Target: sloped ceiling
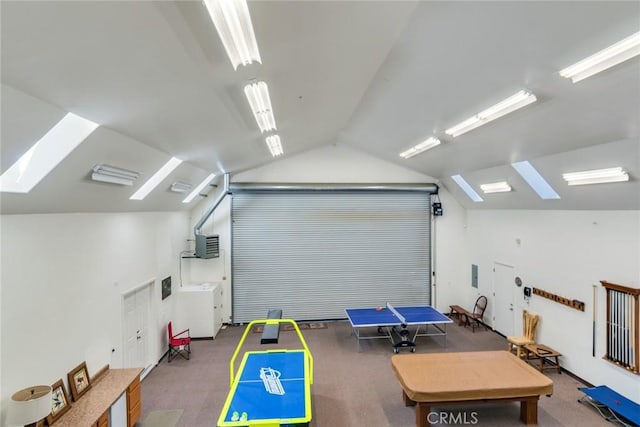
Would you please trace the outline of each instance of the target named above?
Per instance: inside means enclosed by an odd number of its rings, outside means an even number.
[[[241,90],[251,78],[267,81],[286,158],[328,144],[344,145],[437,179],[467,208],[586,209],[640,209],[640,61],[637,57],[575,85],[558,75],[558,70],[640,30],[640,2],[515,2],[251,1],[249,6],[263,62],[234,70],[201,1],[124,2],[12,1],[1,1],[2,71],[2,173],[68,111],[100,123],[100,127],[27,195],[2,193],[2,213],[137,211],[191,209],[167,189],[176,179],[196,184],[211,172],[235,174],[273,162]],[[538,102],[453,140],[443,130],[525,87],[537,95]],[[624,166],[632,176],[629,183],[569,188],[560,177],[566,171]],[[561,196],[561,200],[540,201],[509,165],[518,160],[530,160]],[[487,195],[482,203],[472,203],[450,180],[451,174],[461,174],[478,190],[479,184],[506,179],[515,190],[509,194]],[[91,182],[88,171],[99,162],[142,172],[133,188]],[[130,201],[128,197],[172,155],[185,161],[144,201]],[[406,161],[397,154],[431,135],[439,136],[444,144]]]

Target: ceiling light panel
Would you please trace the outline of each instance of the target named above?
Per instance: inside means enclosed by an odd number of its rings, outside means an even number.
[[[245,86],[244,91],[256,121],[262,133],[273,130],[276,130],[276,126],[267,84],[264,82],[256,82]]]
[[[132,200],[142,200],[166,178],[176,167],[182,163],[182,160],[173,157],[164,165],[146,182],[129,198]]]
[[[406,159],[410,158],[427,150],[438,146],[441,142],[437,137],[431,137],[426,140],[403,152],[399,154],[401,158],[402,157]]]
[[[455,138],[476,128],[503,116],[532,103],[537,100],[536,96],[527,90],[522,90],[517,93],[490,107],[454,126],[446,130],[445,133]]]
[[[483,202],[483,200],[461,175],[453,175],[451,177],[466,194],[469,198],[475,202]]]
[[[571,186],[578,185],[583,185],[605,183],[624,182],[629,180],[629,174],[621,167],[611,168],[585,171],[569,173],[564,173],[562,176],[565,181]]]
[[[204,3],[214,24],[234,69],[241,65],[245,66],[255,62],[261,63],[261,60],[246,0],[204,0]]]
[[[170,191],[178,193],[186,193],[192,190],[194,188],[191,184],[183,182],[178,181],[171,184]]]
[[[104,164],[99,164],[93,167],[91,177],[92,180],[97,181],[122,185],[132,186],[134,181],[139,178],[140,173],[133,171]]]
[[[68,113],[10,167],[0,177],[0,192],[27,193],[34,187],[70,153],[90,135],[99,125],[72,113]]]
[[[211,174],[205,178],[182,202],[183,203],[189,203],[211,182],[215,176],[215,174]]]
[[[276,157],[283,154],[283,151],[280,139],[281,138],[277,135],[272,135],[266,138],[266,142],[270,151],[272,156]]]
[[[621,63],[640,54],[640,31],[630,36],[564,69],[559,72],[562,77],[570,78],[574,84],[575,83]]]
[[[480,187],[482,191],[486,194],[489,193],[508,192],[512,191],[512,189],[510,185],[506,182],[494,182],[496,183],[481,184]]]
[[[527,161],[520,161],[522,162],[513,163],[512,166],[531,187],[542,199],[560,199],[560,197],[532,165]]]

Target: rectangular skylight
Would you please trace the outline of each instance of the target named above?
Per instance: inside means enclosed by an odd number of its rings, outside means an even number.
[[[100,125],[72,113],[68,113],[8,169],[0,177],[0,192],[27,193],[36,185]]]
[[[521,90],[515,94],[469,118],[458,124],[446,130],[445,133],[455,138],[478,127],[494,120],[534,102],[537,100],[535,95],[525,90]]]
[[[483,200],[471,186],[467,182],[461,175],[454,175],[450,177],[458,184],[458,185],[467,195],[469,197],[475,202],[483,202]]]
[[[585,171],[569,173],[564,173],[562,176],[570,186],[579,185],[583,185],[603,183],[624,182],[629,180],[629,174],[621,167],[611,168]]]
[[[522,161],[520,162],[512,163],[512,166],[542,199],[560,199],[560,197],[539,173],[528,161]]]
[[[182,163],[182,160],[173,157],[164,165],[146,182],[129,198],[132,200],[142,200],[168,176],[176,167]]]
[[[559,74],[563,77],[569,78],[575,83],[614,66],[640,54],[640,31],[578,62],[560,71]]]
[[[427,150],[440,145],[441,141],[435,137],[431,137],[426,140],[403,152],[399,154],[401,158],[402,157],[406,159],[410,158]]]
[[[213,173],[208,176],[181,202],[184,203],[188,203],[192,201],[197,195],[199,195],[202,190],[212,181],[215,176]]]

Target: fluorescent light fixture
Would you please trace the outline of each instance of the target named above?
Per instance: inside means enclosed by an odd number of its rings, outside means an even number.
[[[245,66],[254,62],[261,63],[261,60],[246,0],[204,0],[205,5],[220,37],[234,69],[237,69],[239,65]]]
[[[192,201],[197,195],[199,195],[202,190],[212,181],[215,176],[215,174],[210,174],[181,202],[184,203],[188,203]]]
[[[485,193],[510,192],[512,189],[510,185],[506,182],[502,181],[504,182],[498,182],[485,184],[481,184],[480,186],[481,190]]]
[[[8,169],[0,177],[0,192],[27,193],[36,185],[70,153],[92,133],[99,125],[72,113],[68,113]]]
[[[146,182],[129,198],[132,200],[142,200],[170,174],[176,167],[182,163],[182,160],[173,157],[164,165]]]
[[[621,167],[614,167],[616,168],[611,168],[578,172],[570,173],[564,173],[562,176],[570,186],[577,185],[582,185],[604,183],[623,182],[629,180],[629,174]]]
[[[542,199],[560,199],[560,197],[539,173],[528,161],[522,161],[520,162],[512,163],[512,166]]]
[[[438,146],[441,142],[437,137],[431,137],[426,140],[403,152],[398,155],[406,159],[410,158],[416,155],[434,147]]]
[[[98,164],[93,167],[92,172],[91,179],[95,181],[131,186],[132,186],[134,181],[139,178],[140,174],[137,172],[104,164]]]
[[[451,177],[466,194],[475,202],[483,202],[483,200],[471,186],[467,182],[461,175],[453,175]]]
[[[276,130],[276,126],[272,108],[267,84],[263,81],[245,85],[244,91],[247,98],[256,121],[262,133],[267,131]]]
[[[478,127],[512,112],[536,101],[537,99],[535,95],[526,90],[522,90],[517,93],[469,118],[458,124],[446,130],[445,133],[455,138]]]
[[[272,156],[276,157],[283,154],[283,151],[279,136],[277,135],[272,135],[266,138],[266,142],[270,151]]]
[[[560,71],[559,74],[563,77],[569,78],[575,83],[623,62],[631,58],[640,54],[640,31],[578,62]]]
[[[194,188],[191,184],[183,182],[178,181],[176,182],[175,182],[171,185],[170,189],[172,192],[181,193],[185,193],[190,191]]]

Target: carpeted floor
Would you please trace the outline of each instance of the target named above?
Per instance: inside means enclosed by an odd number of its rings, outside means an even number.
[[[362,342],[362,351],[358,352],[357,340],[353,336],[348,322],[326,322],[327,329],[304,329],[303,333],[315,360],[315,381],[312,387],[312,427],[415,427],[415,407],[404,407],[401,388],[392,371],[390,361],[393,354],[388,340],[368,340]],[[142,381],[142,421],[150,412],[182,408],[184,412],[175,427],[215,426],[229,389],[229,361],[244,330],[240,326],[223,329],[215,339],[192,342],[191,360],[175,359],[169,364],[165,359]],[[540,426],[612,427],[595,410],[576,401],[583,395],[576,388],[584,385],[566,373],[560,374],[554,370],[545,372],[554,382],[554,394],[550,397],[542,396],[539,401],[538,422]],[[450,324],[446,348],[441,337],[418,338],[417,352],[433,352],[503,350],[507,348],[506,340],[495,332],[479,329],[474,333],[468,328]],[[468,421],[478,420],[474,425],[495,427],[519,425],[519,403],[497,403],[444,406],[433,410],[464,415]],[[281,334],[279,345],[259,345],[259,334],[250,334],[242,351],[282,348],[300,348],[295,334]]]
[[[135,424],[138,426],[141,427],[174,427],[176,426],[184,411],[181,409],[174,410],[162,410],[152,411],[145,417],[143,422]]]

